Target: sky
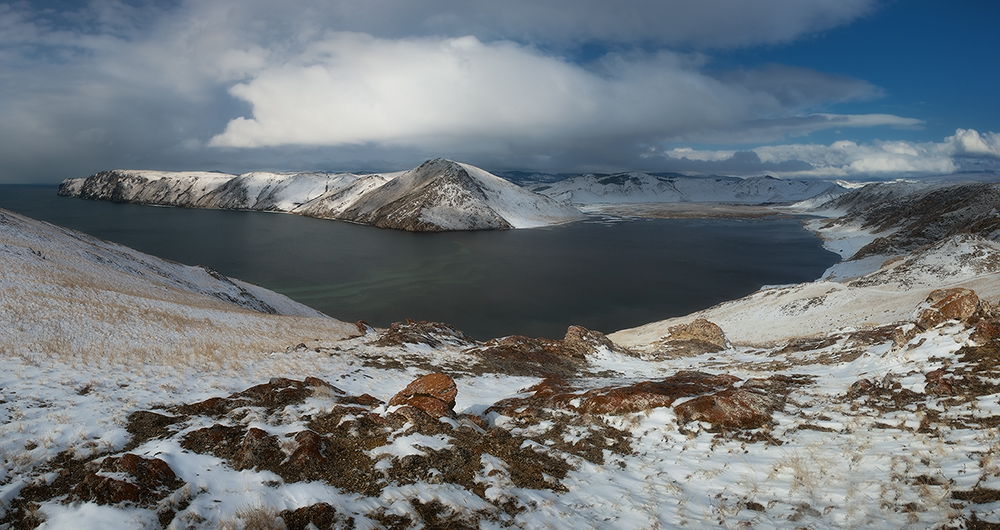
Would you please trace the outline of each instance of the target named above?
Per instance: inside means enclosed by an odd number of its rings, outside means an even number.
[[[0,183],[53,183],[110,169],[212,170],[235,173],[257,170],[385,171],[412,168],[428,158],[445,157],[493,170],[556,172],[671,171],[694,174],[866,180],[1000,170],[1000,3],[980,0],[380,0],[96,0],[89,2],[49,1],[0,2]]]

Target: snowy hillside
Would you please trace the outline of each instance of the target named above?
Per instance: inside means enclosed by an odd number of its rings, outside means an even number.
[[[443,159],[436,159],[427,162],[372,191],[363,195],[341,214],[338,218],[386,228],[394,228],[415,231],[434,231],[527,228],[556,224],[579,219],[583,217],[575,208],[558,203],[544,196],[533,193],[476,167]]]
[[[819,195],[840,193],[845,190],[835,183],[812,180],[793,180],[779,179],[767,176],[742,179],[734,177],[690,177],[674,174],[666,176],[635,172],[607,175],[582,175],[548,184],[533,186],[532,190],[561,201],[575,204],[630,203],[718,202],[752,204],[788,203],[802,201]]]
[[[242,351],[248,348],[271,348],[292,336],[307,336],[317,333],[344,335],[353,328],[276,293],[225,276],[211,269],[181,265],[0,209],[0,288],[4,294],[0,301],[0,350],[41,356],[78,354],[100,356],[126,352],[141,359],[208,352],[214,355],[225,355],[224,351]]]
[[[527,228],[569,222],[583,217],[576,209],[531,192],[478,168],[437,158],[407,172],[363,175],[348,173],[278,173],[256,172],[237,176],[204,172],[168,172],[121,170],[100,172],[84,179],[68,179],[61,184],[59,194],[89,199],[188,207],[276,211],[369,224],[381,227],[417,231],[434,231]]]
[[[573,325],[561,340],[511,336],[480,342],[444,323],[406,321],[383,330],[321,318],[271,315],[238,307],[211,293],[237,294],[224,280],[201,272],[2,211],[0,235],[0,528],[286,528],[527,528],[531,529],[768,528],[991,528],[1000,523],[1000,316],[1000,244],[976,234],[952,234],[898,257],[877,253],[838,265],[843,275],[800,285],[772,287],[693,315],[605,336]],[[810,226],[846,258],[877,237],[853,220],[858,211],[846,206]],[[255,290],[252,296],[277,309],[280,298]],[[884,261],[864,271],[876,256]]]

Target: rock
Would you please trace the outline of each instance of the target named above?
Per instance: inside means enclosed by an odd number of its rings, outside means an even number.
[[[974,291],[964,288],[951,288],[932,291],[925,301],[917,308],[915,322],[920,328],[925,330],[930,329],[948,320],[958,320],[964,322],[977,313],[980,308],[980,300]]]
[[[706,353],[714,353],[729,348],[730,344],[723,331],[718,325],[702,318],[698,318],[687,324],[673,326],[668,329],[669,333],[658,341],[654,350],[646,354],[649,360],[660,360],[673,357],[700,355]]]
[[[579,411],[597,414],[621,414],[649,410],[653,408],[669,406],[679,398],[700,394],[732,386],[739,378],[725,374],[711,374],[695,371],[683,371],[659,381],[648,381],[622,387],[608,387],[587,391],[579,397]]]
[[[431,373],[413,381],[404,389],[392,397],[388,404],[389,406],[408,405],[420,409],[435,417],[440,417],[446,415],[450,416],[454,414],[455,399],[458,392],[457,386],[453,379],[443,373]]]
[[[930,395],[945,396],[954,394],[954,390],[952,386],[945,378],[947,374],[945,371],[939,369],[927,373],[925,376],[926,381],[924,391],[925,393]]]
[[[729,342],[723,331],[718,325],[703,318],[698,318],[688,324],[673,326],[669,328],[669,339],[674,340],[681,340],[696,341],[712,345],[716,347],[718,352],[729,347]]]
[[[183,485],[166,462],[157,458],[147,459],[131,453],[117,457],[107,457],[102,461],[99,473],[125,475],[125,479],[90,473],[73,489],[74,498],[99,504],[116,504],[127,502],[143,505],[152,505]]]
[[[376,331],[374,327],[373,327],[364,320],[360,320],[355,323],[356,327],[361,336],[367,335]]]
[[[563,340],[556,340],[544,338],[533,338],[516,335],[493,339],[483,344],[467,349],[466,352],[481,357],[484,361],[480,364],[483,368],[513,375],[540,375],[544,377],[563,377],[576,374],[586,361],[587,355],[592,355],[605,348],[613,352],[626,355],[634,355],[631,351],[617,345],[600,332],[592,331],[580,326],[570,326]]]
[[[576,358],[583,359],[589,354],[594,354],[603,348],[616,353],[631,355],[631,352],[625,348],[619,346],[610,340],[602,333],[585,328],[581,326],[573,325],[568,328],[562,342],[562,347],[569,355]]]
[[[977,324],[975,329],[970,338],[977,343],[985,343],[1000,338],[1000,326],[996,321],[980,320]]]
[[[723,430],[752,429],[762,427],[772,422],[772,413],[784,403],[780,396],[743,388],[728,388],[712,394],[695,398],[674,407],[680,425],[693,421],[702,421],[711,424],[714,429]]]
[[[434,348],[444,345],[467,347],[477,344],[475,340],[452,326],[444,323],[408,320],[404,322],[395,322],[373,343],[378,346],[401,346],[407,344],[426,344]]]
[[[281,449],[277,437],[252,426],[247,432],[238,451],[232,460],[233,467],[238,470],[247,469],[266,469],[278,462],[284,460],[285,456]]]

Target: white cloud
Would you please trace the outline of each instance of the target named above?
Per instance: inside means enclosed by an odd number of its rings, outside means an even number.
[[[873,87],[862,81],[827,76],[815,71],[771,68],[747,84],[748,71],[734,80],[710,76],[698,70],[699,62],[678,54],[609,55],[590,69],[509,41],[484,43],[471,36],[456,38],[381,39],[358,33],[333,33],[310,45],[299,56],[263,69],[247,81],[234,86],[230,93],[252,105],[252,116],[234,119],[209,145],[224,147],[254,147],[288,145],[335,145],[374,143],[440,149],[459,144],[492,145],[494,154],[517,145],[544,151],[590,141],[608,141],[624,138],[651,141],[673,138],[746,136],[758,140],[764,135],[802,134],[831,127],[912,126],[920,121],[887,115],[795,115],[801,108],[831,100],[869,97]],[[761,77],[777,72],[778,80],[769,82]]]
[[[840,140],[829,145],[815,144],[784,144],[757,147],[751,150],[759,160],[759,165],[749,164],[741,168],[729,167],[731,172],[747,174],[760,173],[762,167],[772,174],[789,177],[845,178],[844,179],[914,177],[950,174],[967,169],[984,170],[1000,170],[1000,134],[993,132],[980,133],[970,129],[958,129],[954,135],[947,137],[941,142],[878,141],[867,143]],[[675,148],[658,154],[679,161],[696,161],[726,165],[738,152],[730,150],[696,150],[688,148]],[[713,166],[706,164],[700,169],[704,172],[713,172]],[[788,169],[782,170],[780,165],[787,165]]]

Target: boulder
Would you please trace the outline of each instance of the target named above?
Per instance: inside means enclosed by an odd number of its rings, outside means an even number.
[[[581,326],[573,325],[568,328],[562,342],[562,347],[564,351],[572,357],[583,359],[589,354],[593,354],[602,349],[606,349],[613,352],[623,354],[632,354],[629,350],[619,346],[610,340],[602,333],[585,328]]]
[[[924,392],[930,395],[945,396],[954,394],[954,390],[947,377],[947,373],[943,370],[938,369],[925,374],[925,385]]]
[[[925,301],[916,309],[915,322],[920,328],[925,330],[930,329],[948,320],[957,320],[965,322],[980,310],[980,301],[975,292],[969,289],[957,287],[948,289],[939,289],[932,291]]]
[[[668,339],[676,341],[684,340],[701,342],[716,347],[718,352],[725,349],[730,345],[722,329],[716,324],[703,318],[699,318],[689,323],[670,327]]]
[[[562,377],[574,375],[586,364],[586,357],[604,349],[624,355],[635,355],[630,351],[617,345],[601,333],[579,326],[570,326],[562,340],[529,337],[516,335],[493,339],[482,344],[466,349],[464,352],[481,357],[480,368],[512,375],[527,375],[547,377]]]
[[[420,409],[435,417],[450,416],[454,414],[455,399],[458,392],[456,383],[452,378],[442,373],[431,373],[415,380],[391,398],[388,404],[389,406],[408,405]]]
[[[725,430],[752,429],[762,427],[771,423],[773,411],[781,406],[782,400],[780,396],[753,389],[735,388],[728,388],[712,394],[698,397],[673,407],[680,425],[693,421],[708,422],[714,429]]]
[[[107,457],[101,462],[99,473],[90,473],[73,489],[73,495],[76,499],[103,504],[117,504],[125,502],[148,506],[154,504],[174,490],[183,485],[167,463],[160,459],[155,458],[147,459],[131,453],[117,457]]]
[[[404,322],[394,322],[373,344],[384,347],[401,346],[407,344],[424,344],[436,348],[446,345],[461,347],[467,347],[477,344],[475,340],[461,331],[448,324],[436,322],[418,321],[408,319]]]
[[[645,355],[652,360],[660,360],[673,357],[698,355],[717,352],[729,348],[730,344],[723,331],[718,325],[703,318],[699,318],[689,323],[672,326],[667,329],[669,333],[657,342],[655,350]]]
[[[726,374],[711,374],[695,371],[683,371],[658,381],[646,381],[622,387],[607,387],[587,391],[579,397],[579,410],[596,414],[618,414],[645,411],[653,408],[669,406],[677,399],[729,387],[738,382],[739,378]]]

